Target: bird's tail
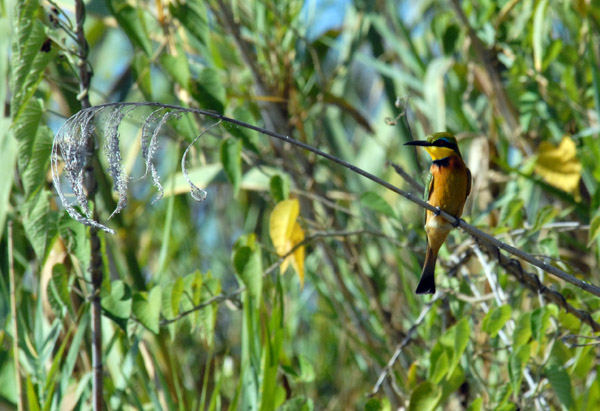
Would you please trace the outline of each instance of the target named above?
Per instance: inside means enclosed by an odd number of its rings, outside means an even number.
[[[436,290],[435,285],[435,279],[434,275],[437,257],[437,251],[434,251],[431,247],[427,246],[426,257],[420,281],[418,285],[416,290],[416,294],[434,294]]]

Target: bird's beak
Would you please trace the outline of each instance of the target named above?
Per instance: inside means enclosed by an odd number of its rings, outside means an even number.
[[[421,146],[426,146],[424,147],[432,146],[432,144],[430,142],[421,140],[414,140],[416,141],[411,141],[404,144],[404,145]]]

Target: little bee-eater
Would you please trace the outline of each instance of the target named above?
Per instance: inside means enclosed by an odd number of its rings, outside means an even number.
[[[458,147],[456,138],[449,132],[439,132],[428,136],[426,141],[414,141],[404,144],[424,147],[433,160],[425,187],[425,197],[429,204],[442,210],[458,218],[462,215],[464,205],[471,189],[471,173],[462,158]],[[435,294],[435,283],[434,274],[438,252],[453,226],[439,214],[427,210],[425,227],[428,241],[425,260],[420,281],[416,290],[416,294]]]

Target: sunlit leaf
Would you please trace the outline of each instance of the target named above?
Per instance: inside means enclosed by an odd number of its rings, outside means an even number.
[[[271,214],[270,221],[270,237],[278,255],[283,256],[289,253],[292,249],[303,241],[305,237],[304,232],[296,220],[299,214],[299,203],[297,199],[283,201],[277,204]],[[289,256],[282,262],[280,269],[283,274],[290,263],[291,263],[302,284],[304,277],[304,246],[300,246]]]
[[[256,247],[252,248],[248,246],[242,246],[235,250],[233,257],[233,264],[236,272],[246,287],[250,296],[254,301],[254,308],[259,306],[262,289],[262,276],[263,272],[262,268],[260,248]]]
[[[124,2],[120,2],[113,0],[106,3],[118,22],[120,27],[127,33],[128,37],[134,44],[142,49],[148,57],[152,55],[152,44],[149,38],[145,24],[142,8],[135,8]]]
[[[129,287],[122,281],[118,280],[111,283],[111,287],[110,291],[103,290],[101,297],[102,308],[115,317],[125,319],[129,317],[131,313],[132,297]]]
[[[520,390],[521,383],[523,379],[523,371],[529,359],[531,349],[529,344],[527,344],[515,349],[515,350],[511,355],[509,359],[508,369],[510,378],[514,392],[518,394]]]
[[[541,0],[538,4],[535,11],[533,23],[533,45],[534,65],[536,70],[540,72],[542,68],[543,54],[544,49],[543,42],[545,35],[545,30],[544,28],[546,11],[548,4],[548,0]]]
[[[513,332],[513,345],[516,349],[526,344],[529,340],[531,336],[531,312],[526,312],[521,315],[516,322],[515,328]]]
[[[442,395],[441,388],[430,382],[425,382],[420,385],[412,392],[408,410],[411,411],[433,411]]]
[[[590,227],[588,238],[588,247],[592,245],[593,242],[597,239],[600,234],[600,215],[598,215],[593,218],[591,222]]]
[[[581,172],[582,166],[577,156],[576,147],[574,141],[569,137],[565,136],[557,147],[549,142],[545,141],[540,144],[537,150],[537,158],[535,166],[535,171],[544,178],[548,184],[572,194],[578,199],[579,193],[579,184],[581,177]]]
[[[545,330],[549,327],[550,323],[550,311],[545,307],[540,307],[532,312],[531,319],[531,327],[532,335],[534,339],[541,342],[541,341],[545,335]]]
[[[483,320],[482,327],[483,330],[490,334],[491,337],[495,337],[509,319],[510,319],[512,311],[510,305],[506,304],[504,305],[490,310]]]
[[[147,328],[155,334],[158,334],[160,314],[162,298],[161,299],[162,289],[160,286],[155,286],[149,293],[143,292],[137,293],[133,295],[133,299],[132,310],[137,319]]]

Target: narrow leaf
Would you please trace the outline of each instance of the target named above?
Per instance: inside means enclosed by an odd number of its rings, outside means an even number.
[[[495,337],[502,328],[510,318],[512,311],[510,306],[506,304],[500,307],[495,308],[487,313],[483,321],[482,325],[482,329],[489,334],[492,338]]]
[[[541,72],[543,59],[543,41],[545,37],[544,32],[544,27],[546,10],[548,5],[548,0],[541,0],[538,5],[535,11],[533,23],[533,38],[532,40],[533,44],[534,66],[537,72]]]
[[[562,365],[555,363],[551,363],[544,369],[544,373],[561,403],[568,409],[570,408],[573,402],[571,381],[569,375]]]
[[[221,143],[220,152],[221,162],[223,166],[223,169],[227,177],[233,186],[235,197],[239,190],[242,173],[242,162],[241,158],[242,142],[234,139],[226,139]]]
[[[360,202],[366,207],[374,211],[382,214],[392,218],[396,217],[395,213],[391,206],[379,195],[373,192],[367,192],[362,194],[360,198]]]

